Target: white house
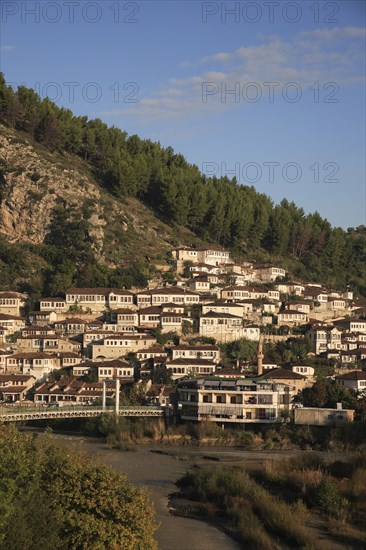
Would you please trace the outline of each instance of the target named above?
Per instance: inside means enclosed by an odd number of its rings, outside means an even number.
[[[255,272],[258,279],[264,282],[273,282],[278,278],[282,278],[286,276],[286,271],[282,268],[277,267],[269,264],[256,264],[253,266]]]
[[[207,303],[202,305],[202,314],[205,314],[211,311],[219,313],[227,313],[239,317],[243,317],[244,313],[244,305],[237,303],[227,301],[223,300],[218,300],[220,301]]]
[[[199,345],[190,345],[179,345],[171,348],[172,356],[173,360],[182,358],[191,359],[206,359],[218,363],[220,359],[220,350],[218,346],[214,345],[203,344]]]
[[[130,292],[125,290],[106,288],[69,288],[66,294],[66,304],[67,308],[74,305],[78,306],[86,310],[89,309],[94,313],[103,312],[106,308],[117,309],[123,307],[129,307],[133,305],[133,294]]]
[[[189,290],[185,288],[177,287],[168,287],[166,288],[161,288],[150,291],[151,299],[151,305],[156,306],[161,305],[165,303],[172,302],[176,304],[181,304],[192,305],[196,303],[199,303],[200,297],[198,293]]]
[[[360,393],[366,391],[366,371],[356,370],[350,372],[336,376],[335,381],[336,379],[337,384],[341,385],[346,388],[354,391]]]
[[[306,324],[309,319],[307,313],[302,312],[297,310],[287,309],[278,313],[277,318],[277,325],[287,325],[292,326]]]
[[[227,263],[230,259],[230,253],[223,249],[213,247],[207,248],[179,248],[174,250],[173,253],[178,263],[181,267],[185,261],[189,261],[193,263],[202,263],[212,265],[214,266]]]
[[[235,316],[230,314],[214,312],[211,311],[201,316],[199,320],[199,330],[200,336],[214,338],[221,342],[229,342],[243,337],[243,321],[241,317]]]
[[[183,380],[178,383],[179,402],[178,406],[181,412],[181,418],[185,420],[208,421],[223,423],[273,423],[282,421],[281,411],[289,410],[290,399],[292,394],[289,387],[284,384],[264,380],[240,378],[235,379],[215,377],[207,378],[203,377],[195,380]]]
[[[117,332],[134,331],[139,322],[138,312],[129,308],[118,308],[110,311],[110,318],[112,323],[116,323],[117,327]]]
[[[25,323],[24,319],[18,316],[12,314],[8,314],[0,313],[0,324],[5,330],[6,336],[21,330],[25,327]]]
[[[327,351],[328,350],[341,350],[341,342],[342,332],[336,327],[327,325],[325,326],[318,325],[313,327],[308,331],[307,335],[310,341],[311,347],[311,351],[318,355],[319,354]]]
[[[96,342],[91,344],[92,355],[92,359],[102,360],[118,358],[122,357],[131,352],[135,353],[141,349],[148,347],[156,343],[156,338],[150,335],[144,334],[128,334],[130,333],[120,334],[116,333],[116,334],[104,338],[102,342]]]
[[[247,324],[249,325],[244,325],[242,331],[242,337],[246,338],[246,339],[255,341],[259,341],[260,337],[260,330],[259,326],[251,324]]]
[[[47,298],[42,298],[40,301],[40,311],[53,311],[57,313],[58,312],[65,312],[67,311],[69,307],[66,303],[66,299],[58,297],[49,297]]]
[[[315,370],[314,368],[309,366],[300,365],[298,366],[294,366],[292,367],[292,371],[308,378],[313,378],[314,376]]]
[[[166,369],[171,372],[172,379],[174,380],[188,376],[207,376],[211,374],[215,371],[217,367],[216,363],[207,359],[200,359],[178,358],[166,362]]]
[[[29,374],[35,377],[37,381],[43,379],[54,370],[60,368],[60,358],[54,353],[36,352],[34,353],[20,353],[14,354],[6,358],[6,371],[9,372],[23,374]]]
[[[1,291],[0,294],[0,314],[6,314],[12,316],[19,317],[23,315],[27,297],[27,295],[16,292]]]

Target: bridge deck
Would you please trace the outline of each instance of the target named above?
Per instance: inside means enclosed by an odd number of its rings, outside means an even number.
[[[0,407],[0,422],[11,422],[50,419],[84,418],[91,417],[98,417],[105,413],[115,414],[115,407],[107,407],[104,409],[100,407],[74,406],[65,406],[53,409],[45,407],[38,407],[32,408],[28,407],[4,406]],[[160,417],[164,415],[164,409],[161,407],[145,406],[131,406],[127,407],[119,407],[118,416],[141,417]]]

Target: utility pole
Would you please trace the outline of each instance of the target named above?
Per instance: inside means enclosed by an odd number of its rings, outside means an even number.
[[[116,386],[115,405],[115,411],[117,417],[119,413],[120,392],[120,379],[118,378],[116,378]]]
[[[106,382],[107,381],[103,380],[103,386],[102,403],[102,408],[104,412],[106,408]]]

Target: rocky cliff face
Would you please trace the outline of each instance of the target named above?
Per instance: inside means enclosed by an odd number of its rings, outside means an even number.
[[[111,196],[98,186],[92,175],[89,165],[76,157],[52,153],[36,143],[31,142],[15,131],[0,125],[0,233],[6,236],[10,242],[29,242],[35,244],[42,244],[49,230],[55,207],[63,205],[79,211],[81,217],[88,210],[89,235],[98,261],[102,260],[111,265],[123,265],[124,256],[130,256],[133,251],[161,259],[172,245],[193,238],[189,231],[184,231],[181,235],[158,219],[151,210],[135,199],[120,201]]]
[[[23,241],[41,245],[49,229],[53,211],[56,206],[63,203],[81,210],[87,198],[93,200],[93,212],[90,219],[90,225],[92,236],[96,251],[101,252],[103,244],[105,220],[103,214],[103,207],[101,203],[101,193],[97,186],[88,177],[74,169],[63,168],[62,164],[45,151],[38,150],[26,140],[18,137],[16,133],[0,126],[0,154],[2,173],[1,183],[0,230],[10,241]]]

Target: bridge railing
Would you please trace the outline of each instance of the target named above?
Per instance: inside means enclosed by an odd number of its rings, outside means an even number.
[[[55,416],[65,417],[69,414],[73,416],[80,412],[80,417],[84,412],[85,416],[94,413],[96,416],[104,413],[115,413],[115,406],[108,406],[104,408],[101,406],[76,406],[60,406],[56,407],[38,406],[35,407],[11,405],[10,406],[0,405],[0,419],[5,418],[19,416],[44,416],[57,417]],[[162,413],[164,409],[163,407],[155,406],[123,406],[119,407],[119,414],[127,413],[126,416],[128,416],[128,412],[138,411],[142,416],[145,412],[147,416],[152,413]]]

